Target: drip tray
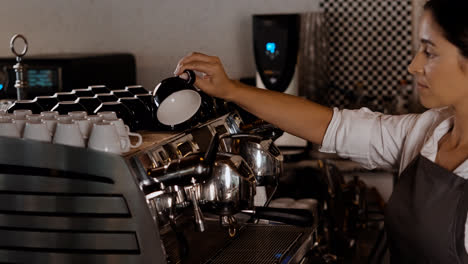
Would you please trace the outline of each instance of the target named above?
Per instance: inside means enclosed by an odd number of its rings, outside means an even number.
[[[241,229],[239,235],[228,242],[226,246],[220,250],[206,262],[206,264],[251,263],[267,264],[274,263],[297,263],[312,246],[312,230],[290,226],[282,225],[248,225]]]
[[[245,224],[238,231],[236,237],[230,237],[226,229],[220,227],[219,222],[205,219],[206,223],[206,231],[201,233],[194,231],[192,221],[179,221],[180,225],[177,227],[184,238],[187,247],[183,258],[181,252],[181,238],[177,239],[173,231],[167,230],[161,233],[165,247],[167,263],[172,264],[216,264],[220,263],[227,264],[231,263],[235,264],[244,263],[269,263],[292,264],[299,263],[311,248],[316,238],[316,229],[313,227],[306,228],[277,224]]]

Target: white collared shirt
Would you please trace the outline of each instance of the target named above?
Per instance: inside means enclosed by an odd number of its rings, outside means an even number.
[[[453,127],[453,111],[447,107],[442,108],[431,109],[421,114],[393,115],[386,115],[377,112],[373,112],[366,108],[362,108],[358,110],[341,110],[334,108],[333,117],[328,127],[319,152],[336,153],[341,157],[350,159],[359,163],[367,169],[382,168],[399,168],[399,175],[415,157],[420,154],[435,163],[439,140]],[[466,160],[452,172],[468,180],[468,160]],[[465,225],[465,249],[468,253],[468,220]]]

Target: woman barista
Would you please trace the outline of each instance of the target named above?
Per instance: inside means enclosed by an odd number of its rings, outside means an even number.
[[[420,102],[429,110],[423,113],[394,116],[373,112],[365,108],[357,110],[346,110],[330,109],[300,98],[289,95],[248,86],[228,78],[218,58],[198,53],[191,54],[183,58],[177,66],[175,74],[180,75],[186,68],[204,73],[202,78],[197,78],[196,85],[209,94],[235,103],[252,113],[290,133],[321,145],[321,152],[334,152],[358,162],[368,169],[379,167],[399,167],[400,178],[388,203],[385,221],[393,263],[468,263],[468,238],[466,234],[468,203],[468,15],[468,3],[462,1],[430,0],[426,4],[420,23],[420,47],[409,68],[417,82]]]

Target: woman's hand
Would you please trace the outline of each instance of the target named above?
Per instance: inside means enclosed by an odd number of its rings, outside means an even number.
[[[202,77],[197,76],[195,84],[196,86],[211,96],[222,98],[228,100],[232,95],[236,89],[236,83],[230,79],[229,79],[219,58],[215,56],[209,56],[201,53],[193,52],[180,60],[174,73],[177,76],[181,75],[185,70],[194,70],[203,73]]]
[[[199,53],[193,53],[181,59],[174,73],[178,76],[188,69],[204,73],[203,77],[197,78],[195,85],[211,96],[218,97],[234,103],[251,113],[268,122],[279,127],[285,131],[306,139],[317,144],[321,144],[329,123],[333,115],[333,110],[301,98],[277,92],[261,89],[243,84],[237,81],[232,80],[227,76],[219,58]]]

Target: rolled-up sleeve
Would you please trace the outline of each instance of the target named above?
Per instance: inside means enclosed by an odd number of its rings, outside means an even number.
[[[385,168],[390,168],[398,165],[403,145],[408,132],[417,120],[417,114],[399,115],[386,115],[363,108],[356,110],[341,110],[334,108],[333,117],[328,127],[319,152],[336,153],[341,157],[350,159],[359,163],[364,167],[368,169],[373,169],[378,167]]]

